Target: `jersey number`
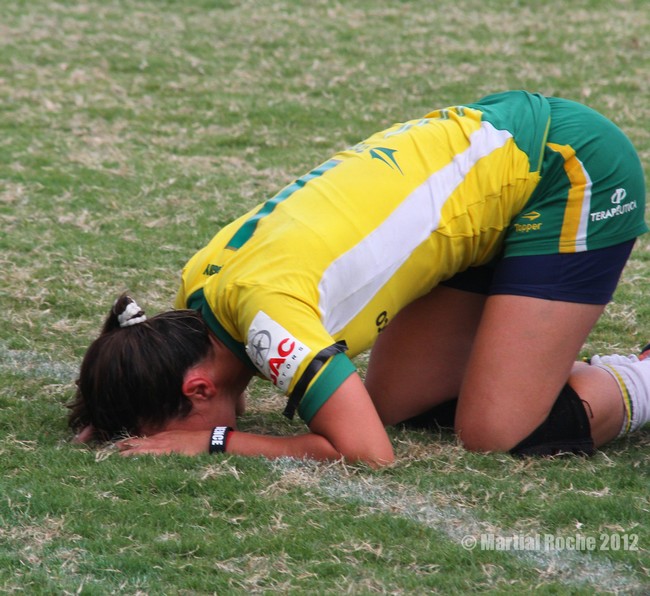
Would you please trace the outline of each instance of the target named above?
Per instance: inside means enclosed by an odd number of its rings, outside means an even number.
[[[377,317],[376,320],[377,332],[379,333],[385,328],[389,321],[389,319],[388,315],[386,311],[382,311]]]

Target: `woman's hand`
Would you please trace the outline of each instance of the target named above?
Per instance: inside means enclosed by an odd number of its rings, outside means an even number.
[[[187,455],[196,455],[208,452],[211,430],[190,431],[186,430],[170,430],[144,437],[134,437],[122,440],[116,443],[121,455],[128,456],[145,454],[162,455],[176,453]]]

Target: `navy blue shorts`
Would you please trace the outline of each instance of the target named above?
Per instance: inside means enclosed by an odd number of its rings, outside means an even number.
[[[489,295],[506,294],[532,297],[550,300],[603,305],[608,303],[612,297],[635,242],[631,241],[601,249],[590,250],[585,252],[509,257],[496,260],[486,265],[468,269],[441,283],[441,285],[461,290]]]

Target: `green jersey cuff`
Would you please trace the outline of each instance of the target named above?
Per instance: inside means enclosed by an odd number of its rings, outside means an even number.
[[[325,368],[308,389],[301,401],[298,410],[299,416],[308,424],[322,406],[340,386],[352,373],[356,372],[356,368],[349,358],[343,353],[339,353],[332,357]]]

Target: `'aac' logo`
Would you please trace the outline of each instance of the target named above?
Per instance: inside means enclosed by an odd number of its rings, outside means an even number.
[[[269,359],[270,374],[272,382],[277,385],[280,367],[286,362],[287,358],[291,355],[295,348],[295,341],[293,341],[289,338],[284,338],[279,344],[277,350],[279,357],[274,357]]]

